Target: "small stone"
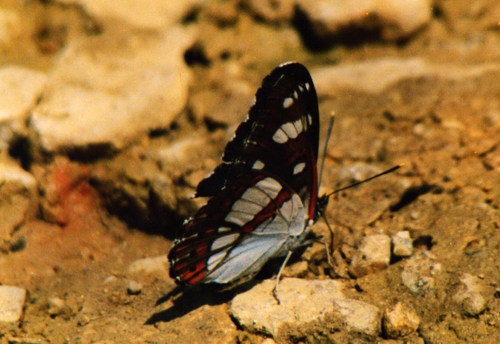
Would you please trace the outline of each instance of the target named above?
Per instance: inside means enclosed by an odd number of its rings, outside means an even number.
[[[487,303],[485,299],[482,294],[484,288],[482,285],[481,279],[475,276],[468,274],[464,274],[460,279],[461,284],[456,294],[454,295],[453,300],[461,305],[463,310],[466,315],[471,316],[475,316],[483,312],[486,308]]]
[[[131,280],[128,284],[127,291],[129,295],[137,295],[141,293],[143,287],[141,283]]]
[[[394,256],[405,257],[410,257],[413,253],[413,244],[412,240],[408,231],[401,231],[392,236],[393,252]]]
[[[405,264],[401,276],[403,284],[414,294],[424,294],[434,287],[434,277],[441,269],[441,264],[436,262],[436,258],[428,251],[422,251],[405,261]]]
[[[292,326],[300,326],[308,322],[321,319],[327,313],[334,312],[334,300],[340,298],[344,299],[344,283],[336,280],[307,280],[295,278],[285,278],[280,281],[278,293],[281,302],[278,306],[272,292],[275,285],[275,279],[266,280],[247,291],[236,296],[231,303],[230,312],[233,318],[246,330],[267,334],[276,337],[280,328],[283,324],[288,323]]]
[[[392,338],[399,338],[404,337],[409,335],[417,330],[421,320],[414,312],[406,307],[399,301],[397,304],[390,308],[385,311],[383,319],[383,323],[384,329],[387,335]]]
[[[387,267],[390,262],[390,252],[391,242],[389,236],[382,234],[377,234],[364,237],[358,251],[355,254],[351,262],[350,269],[351,273],[357,277],[361,277],[374,272],[379,271]]]
[[[15,322],[19,321],[23,313],[23,308],[25,303],[26,295],[26,290],[23,288],[13,286],[1,285],[0,288],[0,322]]]
[[[61,298],[56,297],[53,297],[49,298],[47,303],[48,307],[48,311],[49,315],[54,316],[55,316],[67,313],[71,313],[71,309],[65,303]]]
[[[156,273],[154,272],[167,273],[168,271],[168,264],[167,258],[164,254],[162,256],[146,258],[141,259],[137,260],[130,264],[127,270],[128,274],[147,273]]]
[[[380,310],[375,306],[358,300],[343,298],[334,299],[335,311],[341,315],[342,319],[348,327],[357,332],[363,333],[369,336],[375,336],[379,334],[381,326],[381,317]]]

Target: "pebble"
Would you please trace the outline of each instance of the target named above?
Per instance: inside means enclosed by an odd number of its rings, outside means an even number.
[[[351,262],[350,269],[351,273],[357,277],[361,277],[377,271],[379,271],[387,267],[390,263],[391,245],[390,237],[384,234],[375,234],[364,237],[358,250],[355,254]]]
[[[435,279],[436,274],[440,273],[442,267],[440,263],[437,262],[435,257],[430,251],[421,251],[404,262],[403,270],[401,276],[403,284],[413,293],[423,295],[434,287]]]
[[[387,335],[392,338],[399,338],[407,336],[416,331],[421,321],[417,314],[405,306],[400,302],[399,302],[392,307],[387,309],[384,313],[383,320],[383,324],[384,330]]]
[[[127,291],[129,295],[137,295],[141,293],[142,291],[143,285],[140,283],[132,280],[128,282],[128,284]]]
[[[47,303],[48,307],[48,311],[49,315],[54,316],[60,315],[65,313],[70,312],[70,308],[66,305],[65,301],[58,297],[53,297],[49,298]]]
[[[14,286],[0,285],[0,322],[15,322],[19,321],[23,313],[23,308],[25,303],[26,297],[26,289]]]
[[[399,257],[410,257],[413,253],[413,244],[412,240],[408,231],[401,231],[396,233],[396,234],[392,236],[393,254]]]
[[[263,333],[275,337],[279,334],[280,327],[286,323],[299,327],[308,322],[321,319],[325,314],[334,311],[334,300],[339,299],[346,300],[343,291],[345,283],[335,280],[307,280],[295,278],[284,278],[280,281],[278,295],[282,304],[277,304],[272,292],[275,285],[275,279],[266,280],[246,292],[237,295],[230,304],[230,314],[242,328],[252,332]]]
[[[137,260],[130,264],[126,271],[130,274],[145,273],[153,273],[157,272],[164,273],[168,273],[168,263],[167,258],[164,254],[163,256],[145,258]]]
[[[486,308],[487,303],[486,299],[482,295],[484,288],[480,278],[467,273],[460,278],[461,283],[457,292],[453,297],[454,301],[460,304],[464,313],[469,316],[475,316],[481,314]]]

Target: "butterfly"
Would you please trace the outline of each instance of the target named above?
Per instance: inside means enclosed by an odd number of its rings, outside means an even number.
[[[239,125],[233,138],[226,146],[221,163],[210,176],[200,182],[197,187],[195,197],[210,197],[207,203],[191,218],[185,221],[181,233],[175,240],[168,257],[170,264],[170,276],[183,285],[216,284],[227,290],[253,278],[269,260],[282,257],[288,258],[295,249],[312,244],[308,238],[312,225],[324,210],[328,201],[328,196],[318,197],[318,176],[317,169],[319,130],[319,115],[317,94],[311,77],[305,66],[293,61],[278,66],[264,79],[246,119]]]

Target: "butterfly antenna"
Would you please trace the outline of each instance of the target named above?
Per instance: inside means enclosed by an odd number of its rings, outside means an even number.
[[[335,112],[332,111],[330,117],[327,133],[325,143],[323,148],[323,152],[321,160],[320,170],[318,184],[318,188],[321,184],[326,156],[327,150],[327,149],[332,132],[335,120]]]
[[[367,182],[377,178],[384,175],[391,173],[397,170],[401,167],[405,165],[403,164],[399,164],[395,166],[394,166],[389,169],[363,180],[354,183],[344,187],[337,189],[330,193],[324,196],[329,197],[334,194],[359,185]]]

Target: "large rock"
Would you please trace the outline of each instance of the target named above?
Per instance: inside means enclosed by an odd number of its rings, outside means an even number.
[[[343,289],[344,283],[334,280],[308,280],[293,278],[286,278],[280,281],[278,295],[282,304],[277,304],[272,292],[275,285],[275,279],[267,280],[257,285],[250,290],[235,297],[230,306],[230,313],[243,328],[251,331],[263,333],[274,336],[278,335],[280,327],[286,323],[295,326],[300,326],[305,323],[323,318],[326,313],[334,312],[334,299],[344,299]]]
[[[455,80],[477,76],[490,71],[496,71],[500,70],[500,64],[496,64],[492,63],[463,67],[451,64],[436,64],[421,58],[378,58],[361,62],[347,63],[336,66],[332,66],[316,68],[311,71],[318,94],[325,96],[336,96],[339,89],[351,89],[374,94],[380,93],[392,85],[402,80],[427,76],[435,76],[446,79]]]
[[[0,160],[0,241],[8,239],[16,228],[36,213],[37,201],[36,203],[37,195],[36,181],[32,175],[13,163]]]
[[[372,31],[380,33],[381,38],[388,40],[396,40],[408,37],[430,21],[432,14],[432,0],[412,0],[408,1],[388,0],[339,1],[321,0],[298,0],[298,7],[310,24],[315,35],[326,43],[336,39],[345,40],[342,35],[352,29],[368,32]]]
[[[29,115],[31,110],[35,105],[43,90],[47,79],[45,74],[37,71],[13,65],[0,68],[0,152],[6,150],[11,140],[18,136],[25,135],[25,122]]]
[[[41,103],[34,111],[31,124],[38,134],[43,148],[49,151],[71,150],[77,148],[98,147],[102,150],[122,148],[131,141],[153,129],[167,127],[185,106],[187,99],[190,73],[183,59],[183,52],[191,41],[191,34],[181,28],[173,28],[160,35],[109,34],[103,37],[75,42],[67,48],[52,73]]]
[[[92,17],[103,23],[115,21],[126,23],[140,29],[158,29],[170,26],[180,22],[181,20],[193,7],[201,2],[201,0],[163,1],[118,0],[113,1],[101,0],[59,0],[60,3],[76,4],[84,8],[87,13]]]

